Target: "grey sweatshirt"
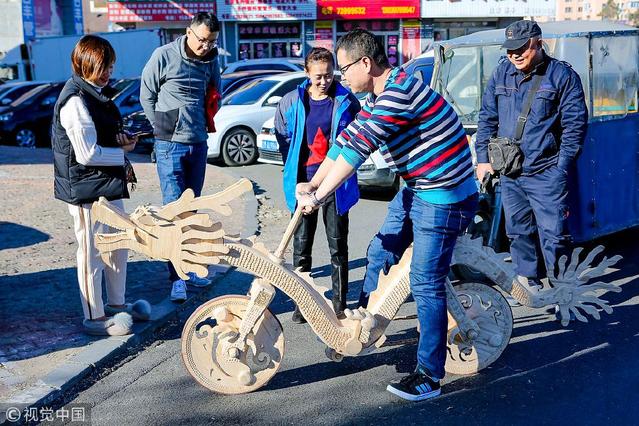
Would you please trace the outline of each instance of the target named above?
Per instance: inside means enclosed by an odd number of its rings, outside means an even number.
[[[181,36],[174,41],[156,49],[145,66],[141,78],[140,102],[148,119],[153,126],[155,136],[160,139],[183,143],[204,143],[207,139],[205,112],[205,94],[209,83],[214,84],[220,94],[220,73],[217,49],[213,49],[209,54],[201,59],[193,59],[188,57],[185,50],[186,36]]]

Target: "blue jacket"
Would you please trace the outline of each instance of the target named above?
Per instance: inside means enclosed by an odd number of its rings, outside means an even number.
[[[578,75],[568,63],[549,57],[544,52],[544,61],[532,72],[543,75],[542,81],[533,101],[521,141],[521,148],[524,155],[523,174],[532,175],[554,164],[566,172],[578,155],[584,142],[588,118],[588,114],[582,84]],[[476,138],[477,162],[482,163],[489,163],[487,149],[489,139],[494,136],[514,138],[517,121],[531,85],[532,78],[527,78],[506,59],[498,65],[490,80],[483,96]]]
[[[296,206],[295,188],[298,182],[299,159],[301,146],[305,141],[305,134],[306,112],[304,99],[308,96],[307,89],[311,82],[307,79],[294,90],[285,95],[279,103],[275,115],[275,133],[284,162],[283,187],[288,209],[293,212]],[[335,98],[329,146],[333,144],[336,138],[354,119],[360,108],[359,100],[338,82],[334,81]],[[337,212],[340,216],[346,213],[359,199],[359,190],[355,173],[335,191]]]

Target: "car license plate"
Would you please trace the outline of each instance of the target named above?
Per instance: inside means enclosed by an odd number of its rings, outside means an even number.
[[[263,143],[263,149],[269,151],[278,151],[278,145],[277,141],[268,140],[264,140]]]

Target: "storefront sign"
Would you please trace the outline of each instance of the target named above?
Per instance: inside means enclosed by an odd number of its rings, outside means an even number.
[[[35,29],[35,18],[33,4],[33,0],[22,0],[22,12],[23,32],[23,36],[25,41],[29,39],[35,38],[36,34]]]
[[[426,18],[430,18],[453,17],[457,18],[474,17],[510,17],[533,16],[555,16],[555,0],[466,0],[422,0],[421,9],[421,17]]]
[[[357,28],[368,30],[376,33],[379,32],[399,32],[399,20],[338,20],[336,23],[336,29],[338,34],[345,33]]]
[[[315,47],[323,47],[327,49],[332,51],[334,49],[333,36],[333,21],[320,21],[315,23],[315,39],[313,45]]]
[[[239,38],[243,40],[248,39],[283,39],[300,38],[300,23],[252,23],[250,24],[238,24],[238,30]]]
[[[407,18],[418,18],[420,15],[420,5],[419,0],[395,0],[391,1],[377,0],[317,0],[317,20],[347,19],[378,19]]]
[[[83,23],[82,0],[73,0],[73,10],[74,26],[74,30],[76,35],[84,35]]]
[[[316,19],[316,5],[315,1],[309,0],[218,0],[218,17],[222,20],[231,21],[235,20],[240,21],[281,20],[312,20]]]
[[[58,36],[63,35],[62,12],[61,0],[31,0],[31,10],[23,11],[23,15],[31,13],[32,17],[27,19],[32,20],[33,26],[33,31],[25,32],[25,38],[27,33],[33,33],[33,36],[37,37]],[[26,28],[30,23],[28,25],[23,23],[23,28]]]
[[[421,23],[417,20],[407,20],[402,22],[402,63],[404,63],[411,59],[418,56],[421,52]]]
[[[109,0],[108,5],[108,16],[110,21],[115,22],[125,22],[158,21],[162,22],[173,21],[186,21],[192,19],[193,15],[200,11],[204,11],[215,12],[215,1],[196,1],[192,2],[170,1],[172,2],[134,1],[118,2]]]

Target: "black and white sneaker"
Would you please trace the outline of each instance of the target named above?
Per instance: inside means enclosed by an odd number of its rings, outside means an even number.
[[[386,389],[393,394],[406,400],[413,401],[420,401],[439,396],[441,393],[441,389],[439,381],[432,380],[428,375],[417,372],[415,372],[403,378],[397,383],[392,383],[388,385]]]

